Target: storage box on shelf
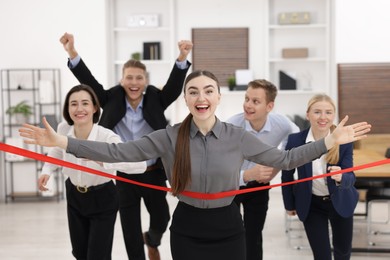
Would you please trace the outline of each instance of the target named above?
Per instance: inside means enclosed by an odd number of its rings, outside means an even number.
[[[23,122],[17,120],[15,116],[14,112],[19,111],[24,111],[27,116],[25,120],[31,124],[38,125],[44,115],[47,117],[51,123],[59,122],[61,115],[60,69],[3,69],[1,72],[1,101],[2,111],[9,111],[1,117],[2,135],[2,142],[39,153],[45,153],[47,150],[34,145],[25,145],[19,136],[18,131]],[[10,199],[25,198],[41,198],[48,197],[60,199],[63,196],[62,181],[58,178],[63,175],[54,174],[54,183],[51,195],[43,194],[38,190],[37,181],[42,166],[42,162],[36,161],[24,157],[8,153],[3,156],[1,165],[3,174],[5,196],[6,202]],[[20,109],[20,105],[25,106]]]

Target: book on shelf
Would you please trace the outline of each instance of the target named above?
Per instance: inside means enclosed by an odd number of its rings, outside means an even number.
[[[161,58],[161,46],[160,42],[144,42],[143,45],[143,59],[146,60],[160,60]]]

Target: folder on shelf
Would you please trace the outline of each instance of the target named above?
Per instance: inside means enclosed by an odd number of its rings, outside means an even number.
[[[293,76],[288,74],[288,73],[281,71],[279,71],[279,86],[280,90],[295,90],[297,89],[296,84],[296,79],[292,77]]]

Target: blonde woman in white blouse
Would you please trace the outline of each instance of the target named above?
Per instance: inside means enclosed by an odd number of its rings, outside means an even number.
[[[119,203],[116,187],[112,179],[69,168],[63,168],[62,172],[67,176],[66,183],[66,191],[68,222],[73,256],[77,259],[87,259],[102,260],[111,259],[111,255],[114,229]],[[110,130],[96,124],[100,116],[100,106],[93,90],[88,85],[77,85],[70,90],[65,99],[63,114],[66,121],[59,124],[57,132],[73,138],[114,143],[121,143],[120,137]],[[62,149],[55,147],[50,149],[48,156],[63,160],[115,175],[117,170],[128,173],[137,173],[145,171],[147,162],[131,163],[104,163],[78,158]],[[51,174],[61,166],[45,163],[38,181],[38,186],[41,191],[48,190],[46,186]]]

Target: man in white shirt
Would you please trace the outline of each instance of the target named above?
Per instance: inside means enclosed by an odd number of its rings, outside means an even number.
[[[243,106],[244,112],[233,116],[227,120],[227,122],[240,126],[252,133],[265,143],[282,148],[286,145],[288,135],[292,133],[299,132],[299,128],[290,120],[286,116],[279,114],[271,113],[277,93],[277,89],[272,83],[265,80],[255,80],[248,83]],[[244,211],[243,215],[246,232],[246,238],[247,260],[262,260],[262,232],[264,225],[268,208],[269,194],[269,189],[246,193],[236,196],[235,201],[238,205],[242,204]],[[240,189],[244,189],[269,185],[270,180],[277,174],[278,170],[273,168],[253,163],[245,160],[241,168],[240,181]]]

